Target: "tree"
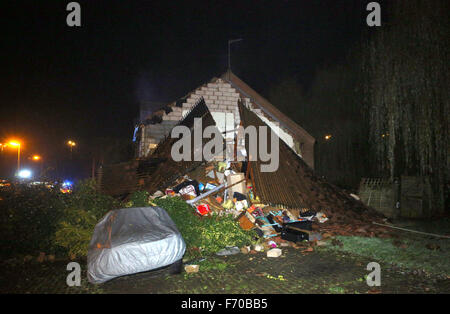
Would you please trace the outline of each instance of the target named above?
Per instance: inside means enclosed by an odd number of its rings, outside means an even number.
[[[391,20],[388,26],[382,28],[376,36],[365,45],[361,62],[361,67],[365,74],[365,85],[367,120],[370,127],[370,140],[373,150],[374,162],[379,172],[392,178],[405,175],[429,176],[433,189],[433,206],[431,215],[443,212],[448,191],[449,165],[448,153],[449,149],[448,130],[450,113],[449,106],[449,49],[450,11],[449,2],[444,0],[429,2],[421,0],[395,1],[390,8]]]

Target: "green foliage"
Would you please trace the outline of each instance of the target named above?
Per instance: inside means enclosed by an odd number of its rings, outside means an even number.
[[[127,205],[127,207],[144,207],[149,206],[149,193],[146,191],[135,191],[130,197],[130,201]]]
[[[119,202],[110,196],[106,195],[100,193],[96,185],[95,181],[89,179],[80,182],[75,185],[73,192],[67,199],[66,204],[66,208],[71,209],[81,209],[87,211],[91,214],[95,215],[97,218],[101,218],[105,213],[111,209],[120,207],[120,202]]]
[[[233,264],[229,264],[221,259],[213,257],[210,257],[206,259],[206,260],[199,263],[200,267],[200,271],[202,272],[214,270],[222,272],[226,270],[227,268],[236,266]]]
[[[41,252],[62,254],[63,253],[70,253],[80,256],[84,255],[95,225],[102,216],[111,209],[120,207],[120,203],[109,197],[99,193],[93,181],[89,180],[77,183],[72,194],[62,194],[57,187],[49,189],[44,186],[31,186],[24,184],[14,184],[10,188],[0,190],[0,256],[5,257],[20,254],[37,254]]]
[[[90,180],[86,180],[77,185],[67,201],[63,217],[59,223],[54,239],[54,244],[63,248],[71,255],[80,256],[86,256],[87,250],[92,234],[94,228],[98,221],[109,211],[115,208],[120,208],[121,204],[112,197],[99,193],[94,181]]]
[[[344,288],[336,286],[337,287],[330,287],[329,290],[330,293],[339,294],[343,294],[347,291]]]
[[[65,201],[68,196],[58,192],[58,189],[50,190],[43,186],[30,186],[23,184],[13,184],[9,189],[0,189],[0,256],[9,256],[13,254],[23,254],[42,251],[48,252],[52,246],[51,239],[56,229],[58,222],[63,215]]]
[[[215,215],[211,217],[199,217],[194,214],[194,209],[180,198],[174,197],[175,198],[157,199],[154,201],[157,205],[165,209],[176,224],[186,243],[187,247],[187,256],[192,257],[200,255],[207,255],[215,253],[227,246],[242,246],[252,244],[255,233],[243,230],[235,220],[230,216],[219,216]]]
[[[40,252],[74,255],[80,257],[85,256],[95,225],[110,210],[123,207],[121,203],[111,197],[101,194],[93,181],[87,180],[77,184],[71,194],[62,194],[56,189],[49,189],[37,186],[16,185],[7,190],[0,190],[0,202],[1,252],[3,256],[18,254],[36,254]],[[230,216],[197,217],[194,213],[194,209],[179,198],[157,199],[155,203],[167,210],[185,239],[188,249],[188,256],[195,256],[212,254],[228,246],[241,246],[250,244],[256,234],[241,229],[236,221]],[[130,206],[149,206],[148,193],[144,191],[133,193],[130,200]]]
[[[88,245],[92,236],[93,229],[98,221],[97,217],[88,211],[80,209],[67,209],[64,218],[60,223],[55,234],[54,243],[66,249],[65,251],[74,256],[86,256],[87,254]]]

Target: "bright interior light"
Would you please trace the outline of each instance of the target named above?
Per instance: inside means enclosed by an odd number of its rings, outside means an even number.
[[[20,178],[27,179],[31,177],[32,173],[31,171],[27,169],[24,169],[19,171],[18,175]]]

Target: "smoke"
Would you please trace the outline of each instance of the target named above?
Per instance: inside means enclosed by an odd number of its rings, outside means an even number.
[[[154,96],[155,94],[154,86],[151,82],[150,74],[148,73],[141,72],[136,80],[135,95],[137,99],[138,103],[141,108],[146,105],[156,100]],[[153,110],[157,108],[152,108]]]

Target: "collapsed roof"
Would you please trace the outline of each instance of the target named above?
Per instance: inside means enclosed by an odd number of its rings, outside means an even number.
[[[195,161],[191,158],[192,161],[181,161],[177,162],[172,159],[171,154],[172,145],[179,139],[167,137],[160,144],[155,151],[150,157],[143,159],[133,160],[129,162],[112,165],[103,165],[99,172],[99,180],[102,191],[107,194],[117,196],[125,196],[133,192],[140,190],[145,190],[151,192],[162,189],[179,177],[202,164],[205,161]],[[203,98],[200,98],[191,111],[176,125],[185,126],[192,130],[194,126],[194,118],[200,118],[202,122],[202,133],[205,128],[209,126],[214,126],[215,122]],[[191,140],[191,155],[194,151],[194,144]],[[207,140],[202,138],[202,139],[202,148]]]
[[[261,172],[261,166],[263,164],[260,160],[248,162],[252,170],[254,183],[254,193],[260,198],[262,203],[274,205],[280,205],[301,210],[310,210],[323,212],[331,216],[339,212],[344,215],[351,215],[351,212],[361,214],[369,209],[361,202],[356,200],[348,194],[337,187],[316,176],[311,168],[282,141],[279,139],[279,165],[277,170],[273,172]],[[259,136],[261,131],[258,127],[266,125],[256,114],[247,108],[241,103],[239,103],[240,111],[244,128],[251,126],[257,127]],[[248,152],[248,140],[245,145]],[[268,128],[265,129],[269,132],[273,132]]]

